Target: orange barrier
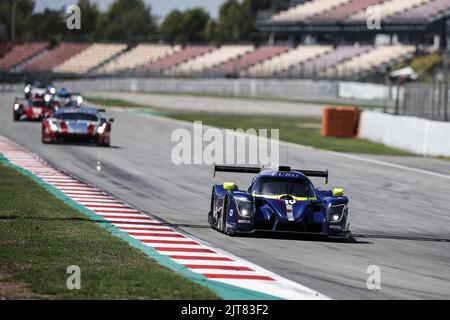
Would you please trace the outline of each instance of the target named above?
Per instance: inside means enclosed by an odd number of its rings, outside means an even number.
[[[352,107],[326,107],[323,112],[321,135],[327,137],[331,136],[336,137],[348,138],[357,136],[358,130],[359,120],[361,112],[358,108]]]

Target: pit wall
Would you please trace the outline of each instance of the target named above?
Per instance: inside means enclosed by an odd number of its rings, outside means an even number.
[[[442,122],[423,119],[407,116],[397,116],[375,111],[365,111],[361,114],[359,130],[359,138],[380,143],[420,155],[450,157],[450,122]]]

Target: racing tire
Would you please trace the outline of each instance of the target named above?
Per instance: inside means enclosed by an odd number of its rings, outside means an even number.
[[[13,120],[16,122],[20,120],[20,114],[13,113]]]
[[[213,214],[215,206],[215,201],[214,188],[211,194],[210,210],[208,214],[208,221],[210,225],[210,226],[214,228]]]
[[[222,215],[220,218],[221,223],[221,227],[220,231],[225,234],[231,236],[235,235],[234,234],[234,232],[228,229],[227,225],[227,221],[229,212],[228,213],[228,208],[229,196],[225,197],[224,202],[223,208]]]

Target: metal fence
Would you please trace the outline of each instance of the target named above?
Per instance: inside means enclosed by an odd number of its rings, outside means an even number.
[[[432,82],[421,82],[409,83],[405,85],[402,104],[398,111],[399,114],[412,116],[439,121],[450,121],[450,114],[449,105],[450,105],[448,84],[444,81],[434,81]]]

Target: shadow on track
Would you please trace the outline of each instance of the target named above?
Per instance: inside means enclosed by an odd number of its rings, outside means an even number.
[[[116,145],[112,145],[108,147],[103,146],[99,146],[94,143],[85,142],[73,141],[59,141],[48,145],[59,145],[78,146],[96,148],[115,149],[122,149],[121,147]]]
[[[355,234],[353,235],[355,238],[372,239],[379,239],[398,240],[419,241],[441,242],[450,242],[450,239],[446,238],[432,237],[423,237],[415,236],[401,235],[379,234]]]

